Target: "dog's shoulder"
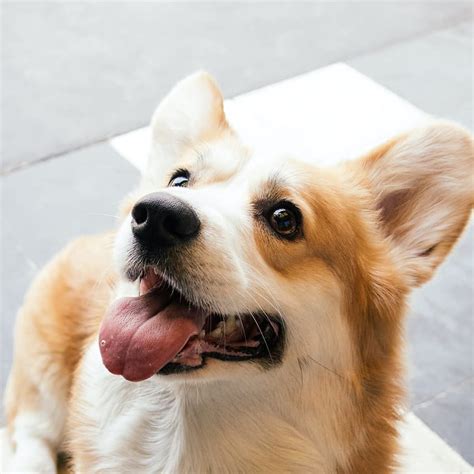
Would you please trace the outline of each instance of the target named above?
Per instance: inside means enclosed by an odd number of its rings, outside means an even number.
[[[112,268],[112,233],[81,237],[71,242],[48,263],[35,279],[18,314],[16,330],[19,348],[39,346],[38,353],[61,354],[61,361],[56,357],[55,362],[60,364],[70,377],[81,356],[83,348],[91,336],[96,333],[106,307],[109,302],[115,278]]]

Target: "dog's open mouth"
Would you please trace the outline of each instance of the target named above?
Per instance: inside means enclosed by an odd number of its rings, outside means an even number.
[[[140,280],[140,296],[123,298],[111,305],[102,324],[99,337],[100,350],[104,364],[110,372],[124,376],[128,381],[142,381],[157,373],[167,374],[192,370],[203,366],[207,357],[231,361],[238,361],[267,358],[271,360],[278,357],[282,343],[282,324],[279,318],[262,313],[237,315],[223,315],[210,312],[194,306],[183,297],[181,293],[164,280],[152,267],[148,267]]]

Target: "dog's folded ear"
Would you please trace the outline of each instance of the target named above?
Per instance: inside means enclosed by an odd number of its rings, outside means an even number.
[[[154,113],[151,122],[152,146],[150,161],[150,166],[154,160],[159,168],[165,168],[172,165],[174,161],[185,151],[186,147],[190,147],[202,140],[209,139],[221,129],[227,127],[223,106],[223,97],[216,82],[207,72],[197,72],[180,81],[162,101]]]
[[[381,227],[393,246],[396,257],[400,262],[408,284],[416,286],[428,280],[450,250],[464,228],[470,216],[474,197],[473,182],[474,144],[472,135],[464,129],[448,122],[436,122],[402,135],[374,150],[356,163],[357,174],[369,188],[379,215]]]

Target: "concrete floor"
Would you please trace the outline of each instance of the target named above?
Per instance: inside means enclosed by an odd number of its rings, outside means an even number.
[[[398,52],[392,48],[418,38],[426,47],[429,61],[440,57],[452,63],[448,40],[439,39],[449,49],[436,52],[439,46],[433,39],[423,42],[424,37],[435,31],[450,29],[455,32],[458,25],[472,16],[472,6],[465,2],[357,2],[199,3],[127,2],[75,3],[38,1],[34,2],[5,2],[3,9],[2,83],[4,92],[3,103],[3,169],[7,170],[96,142],[105,138],[146,124],[158,100],[180,78],[199,68],[209,69],[218,79],[226,96],[231,96],[338,61],[345,61],[365,55],[367,67],[383,71],[388,62],[387,80],[401,84],[418,96],[414,90],[412,73],[422,75],[428,71],[417,66],[418,53],[410,50]],[[390,51],[391,59],[384,62],[369,56],[385,50]],[[450,80],[454,79],[458,72],[445,69]],[[432,98],[429,89],[422,97]]]
[[[64,243],[76,235],[112,228],[118,200],[137,181],[137,173],[103,140],[146,124],[155,105],[174,82],[197,68],[206,68],[217,76],[227,97],[342,60],[428,112],[456,120],[473,129],[473,75],[472,3],[465,2],[229,3],[99,3],[8,2],[3,5],[2,26],[2,97],[1,260],[1,391],[11,363],[11,334],[14,317],[26,288],[37,271]],[[411,406],[423,420],[472,464],[474,460],[473,450],[472,283],[472,226],[444,270],[422,291],[415,294],[408,326]]]

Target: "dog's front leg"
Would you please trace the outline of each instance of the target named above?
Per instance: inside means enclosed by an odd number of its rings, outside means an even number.
[[[66,414],[67,395],[70,375],[62,363],[62,357],[52,348],[44,331],[48,317],[41,310],[47,309],[41,306],[35,308],[28,299],[19,314],[16,325],[14,362],[6,390],[5,404],[8,426],[4,431],[1,441],[2,445],[2,472],[36,472],[55,473],[57,452],[62,441]],[[38,318],[43,318],[39,325]]]
[[[68,398],[74,370],[81,353],[83,338],[88,336],[87,328],[91,326],[83,300],[86,296],[86,285],[95,289],[95,282],[78,274],[77,261],[84,261],[84,255],[77,252],[86,247],[83,240],[68,246],[42,270],[31,286],[16,320],[14,344],[14,359],[5,394],[5,410],[8,426],[2,438],[1,472],[56,472],[56,461],[63,439],[67,414]]]
[[[66,394],[63,386],[65,382],[59,382],[53,374],[45,372],[33,373],[38,366],[38,361],[31,357],[29,366],[25,363],[16,361],[8,383],[6,399],[6,410],[8,418],[8,426],[2,438],[2,472],[31,472],[52,473],[56,472],[56,463],[57,451],[61,442],[66,414]],[[36,357],[41,357],[45,363],[47,356],[36,354]],[[51,360],[50,371],[55,362]]]

